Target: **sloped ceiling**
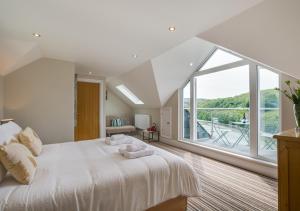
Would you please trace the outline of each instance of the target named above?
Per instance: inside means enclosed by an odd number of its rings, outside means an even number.
[[[118,77],[111,78],[107,80],[109,88],[123,100],[128,104],[132,106],[138,108],[138,107],[145,108],[143,107],[150,108],[160,108],[160,102],[156,85],[153,71],[151,62],[146,62],[133,70]],[[137,96],[141,100],[144,102],[144,105],[136,105],[132,103],[129,99],[119,92],[116,88],[116,86],[122,84],[123,84]]]
[[[0,72],[4,75],[8,73],[12,70],[17,69],[30,63],[40,58],[41,58],[41,53],[39,48],[36,43],[16,40],[10,39],[6,39],[2,36],[0,39]]]
[[[267,0],[262,3],[231,19],[203,33],[199,33],[199,37],[207,40],[227,48],[279,70],[297,78],[300,78],[299,60],[300,40],[300,0]]]
[[[198,67],[214,48],[214,45],[210,43],[195,37],[183,43],[176,47],[169,50],[163,54],[151,60],[151,62],[147,62],[141,65],[129,72],[125,73],[120,76],[110,78],[108,82],[110,89],[130,105],[134,107],[149,108],[158,108],[164,105],[176,90],[181,87],[194,71],[196,71]],[[123,84],[127,87],[144,102],[144,105],[135,105],[119,92],[115,87],[120,84]],[[192,67],[189,63],[193,63]]]
[[[41,57],[45,57],[75,62],[78,70],[87,72],[92,71],[94,75],[115,76],[131,70],[148,61],[152,58],[210,28],[240,13],[262,1],[263,0],[228,0],[224,1],[216,0],[168,0],[164,1],[156,0],[149,1],[131,0],[91,0],[87,1],[81,0],[74,1],[68,0],[53,0],[45,1],[29,0],[23,1],[15,0],[1,1],[0,14],[0,26],[1,36],[24,43],[33,43],[37,45],[42,53]],[[20,58],[18,49],[17,53],[12,54],[4,52],[4,58],[17,66]],[[14,70],[14,65],[6,65],[0,71],[2,75]],[[170,33],[167,28],[172,25],[176,26],[176,32]],[[39,38],[31,36],[34,31],[43,35]],[[132,58],[132,54],[139,54],[136,59]],[[25,46],[20,45],[20,49]]]
[[[160,100],[161,105],[164,105],[167,101],[173,94],[175,90],[182,86],[185,82],[191,75],[191,74],[197,70],[199,66],[208,55],[214,48],[214,45],[210,43],[195,37],[185,42],[161,55],[151,60],[157,88]]]

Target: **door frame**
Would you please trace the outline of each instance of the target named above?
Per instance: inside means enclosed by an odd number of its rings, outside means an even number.
[[[99,97],[100,101],[99,104],[100,108],[99,117],[100,122],[99,126],[100,134],[100,138],[104,138],[106,137],[105,116],[105,89],[104,80],[94,79],[90,79],[78,76],[76,83],[79,82],[97,83],[99,83],[100,87],[99,85],[100,93],[99,91],[100,96]]]
[[[173,138],[172,137],[172,114],[173,116],[172,111],[172,107],[167,106],[169,107],[164,107],[160,109],[160,114],[161,122],[160,126],[161,134],[160,132],[161,137],[169,139]],[[163,110],[169,110],[170,112],[170,136],[165,136],[163,133],[163,129],[162,131],[163,125]]]

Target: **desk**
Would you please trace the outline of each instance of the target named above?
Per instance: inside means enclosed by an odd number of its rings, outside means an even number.
[[[143,130],[143,140],[148,140],[149,142],[152,141],[159,141],[160,137],[160,131],[151,131]],[[157,134],[157,140],[154,140],[154,134]],[[145,134],[148,134],[148,137],[145,137]]]
[[[250,137],[249,133],[250,127],[250,123],[248,122],[232,122],[232,126],[233,125],[239,126],[237,128],[241,133],[241,134],[236,141],[232,146],[232,148],[239,144],[244,138],[247,142],[249,145],[249,137]]]

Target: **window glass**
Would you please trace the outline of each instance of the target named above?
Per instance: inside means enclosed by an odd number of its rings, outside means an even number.
[[[259,156],[261,156],[271,160],[277,160],[277,149],[276,142],[272,136],[280,131],[280,109],[279,92],[274,89],[279,87],[279,75],[267,69],[258,66],[259,76],[259,125],[258,148],[258,152]]]
[[[204,65],[202,67],[200,70],[200,71],[223,65],[235,62],[242,60],[241,58],[229,53],[224,51],[220,49],[217,49]]]
[[[196,77],[196,93],[197,97],[196,102],[196,107],[197,141],[200,143],[244,154],[249,154],[250,150],[250,119],[249,106],[250,102],[249,89],[249,65],[238,67],[200,76]]]
[[[190,139],[190,105],[191,100],[190,95],[190,83],[189,81],[185,87],[184,86],[183,93],[183,137],[186,139]]]

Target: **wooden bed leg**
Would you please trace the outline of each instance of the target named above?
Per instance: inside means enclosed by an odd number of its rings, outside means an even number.
[[[161,203],[157,205],[146,210],[147,211],[186,211],[187,209],[187,197],[183,196],[179,196],[179,197],[174,198],[167,201]]]

